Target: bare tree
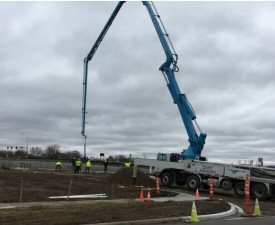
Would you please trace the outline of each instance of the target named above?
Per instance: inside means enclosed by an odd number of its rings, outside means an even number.
[[[80,152],[76,150],[73,150],[72,153],[72,157],[79,158],[81,158],[82,157]]]
[[[1,150],[0,153],[0,157],[14,157],[14,155],[13,151],[7,150]]]
[[[71,159],[75,157],[76,158],[81,158],[82,157],[79,151],[75,150],[71,151],[70,151],[63,153],[62,154],[62,158],[67,158]]]
[[[59,158],[61,154],[60,150],[60,146],[56,144],[52,145],[51,145],[46,148],[45,153],[46,156],[53,159],[54,157],[54,159]]]
[[[24,150],[16,150],[15,153],[15,157],[20,158],[25,158],[26,154]]]
[[[39,147],[32,147],[30,150],[30,154],[31,154],[37,157],[42,155],[43,152],[41,148]]]

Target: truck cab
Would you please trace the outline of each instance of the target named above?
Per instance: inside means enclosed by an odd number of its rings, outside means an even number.
[[[162,153],[158,153],[157,158],[157,160],[162,161],[178,162],[179,158],[179,154],[175,153],[167,154]]]

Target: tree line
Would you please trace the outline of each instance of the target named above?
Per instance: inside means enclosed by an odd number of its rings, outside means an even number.
[[[31,147],[28,151],[28,155],[25,150],[19,149],[14,151],[10,150],[0,150],[0,157],[19,158],[39,158],[58,159],[70,159],[74,157],[77,158],[81,158],[82,156],[80,152],[76,150],[72,151],[62,152],[60,150],[60,146],[56,144],[52,145],[50,145],[44,150],[43,150],[39,147]]]
[[[26,156],[26,152],[25,150],[19,149],[14,151],[10,150],[0,150],[0,157],[19,158],[37,158],[58,159],[66,159],[81,158],[84,160],[86,160],[80,152],[76,150],[63,152],[60,151],[60,145],[54,144],[55,145],[50,145],[44,150],[43,150],[39,147],[32,147],[28,150],[28,154]],[[128,157],[124,155],[116,155],[114,156],[110,156],[106,158],[109,162],[113,161],[114,162],[132,162],[131,154],[129,157]]]

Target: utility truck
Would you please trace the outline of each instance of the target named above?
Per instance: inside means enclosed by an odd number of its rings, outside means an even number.
[[[168,34],[156,9],[153,2],[143,1],[142,3],[147,9],[166,56],[166,61],[161,65],[159,69],[162,73],[168,89],[172,97],[173,101],[177,106],[188,135],[189,146],[184,152],[177,154],[165,154],[159,153],[156,160],[136,158],[134,160],[134,171],[133,177],[135,178],[138,166],[147,166],[153,168],[154,172],[160,175],[162,184],[168,187],[175,183],[180,186],[185,185],[191,190],[195,190],[201,187],[208,188],[210,176],[213,178],[213,186],[221,188],[226,191],[230,191],[233,188],[237,196],[243,196],[245,193],[245,181],[246,174],[251,175],[250,179],[251,191],[252,195],[262,200],[275,196],[275,178],[274,171],[268,172],[262,168],[253,168],[207,162],[206,157],[201,157],[201,153],[203,149],[207,135],[202,132],[196,121],[196,115],[185,94],[180,92],[174,73],[179,71],[177,64],[178,56],[173,46]],[[122,6],[125,2],[121,1],[117,5],[100,34],[84,61],[83,93],[82,110],[82,128],[81,133],[85,138],[84,151],[85,153],[86,139],[85,129],[86,119],[86,100],[87,92],[88,64],[91,60]],[[266,174],[264,179],[263,174]]]
[[[210,178],[213,178],[213,187],[220,188],[225,191],[229,191],[233,190],[236,195],[240,197],[245,197],[245,178],[247,173],[250,178],[250,191],[251,195],[260,200],[265,200],[269,198],[275,197],[275,170],[270,168],[226,164],[203,161],[197,159],[183,158],[179,157],[183,154],[175,154],[177,153],[167,154],[159,153],[156,160],[152,159],[136,158],[134,160],[134,170],[136,170],[138,166],[148,166],[152,175],[159,174],[162,185],[169,188],[174,183],[179,186],[183,186],[186,185],[189,190],[195,191],[200,188],[208,189],[210,185]]]

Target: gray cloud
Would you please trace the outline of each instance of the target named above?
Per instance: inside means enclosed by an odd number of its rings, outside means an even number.
[[[275,102],[274,88],[275,40],[274,2],[156,2],[155,4],[178,54],[180,71],[176,76],[181,91],[187,95],[197,114],[197,120],[202,130],[208,135],[203,153],[210,161],[234,162],[262,157],[270,163],[275,162],[274,152]],[[0,69],[1,79],[0,86],[1,150],[11,145],[25,145],[26,139],[24,133],[28,135],[30,146],[38,146],[44,148],[51,144],[59,144],[62,151],[75,150],[83,151],[83,139],[80,134],[81,126],[82,83],[83,61],[118,2],[0,2],[0,20],[5,22],[0,27],[1,40]],[[140,2],[126,2],[89,65],[87,108],[87,123],[86,127],[88,156],[97,157],[101,151],[108,155],[131,154],[135,157],[147,156],[153,158],[157,152],[178,152],[188,147],[188,138],[177,108],[174,104],[161,73],[157,70],[165,60],[164,53],[146,9]]]

